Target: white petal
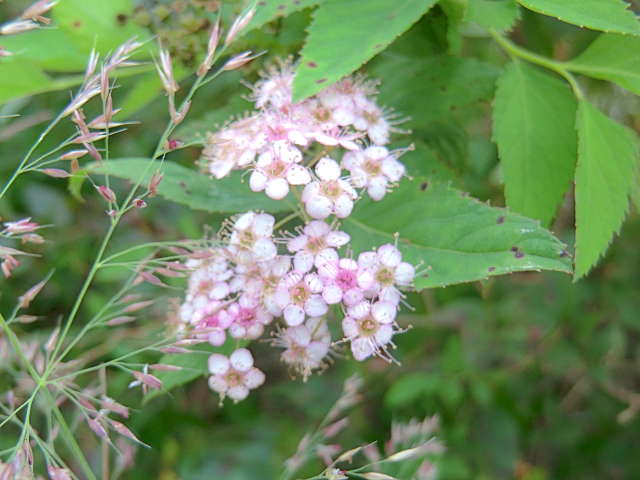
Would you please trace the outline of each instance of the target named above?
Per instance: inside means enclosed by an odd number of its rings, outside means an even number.
[[[309,198],[306,203],[306,209],[308,214],[313,218],[320,220],[327,218],[332,212],[332,205],[330,200],[323,196],[318,195],[314,195]]]
[[[305,247],[308,241],[308,237],[305,235],[300,235],[290,240],[287,244],[287,248],[289,252],[297,252]]]
[[[296,326],[302,324],[305,316],[304,311],[300,306],[296,305],[288,305],[283,311],[284,318],[289,326]]]
[[[325,249],[317,255],[314,264],[318,269],[324,265],[337,263],[339,259],[338,253],[333,249]]]
[[[379,247],[377,251],[379,260],[381,264],[390,267],[395,267],[399,265],[402,259],[402,255],[400,251],[393,245],[389,244],[382,245],[384,246]]]
[[[341,173],[341,169],[338,163],[334,160],[325,156],[324,158],[320,159],[318,163],[315,168],[315,171],[319,178],[325,181],[336,180],[340,177]]]
[[[314,264],[314,255],[307,251],[303,250],[297,252],[294,258],[294,268],[299,271],[306,272],[310,271]]]
[[[307,168],[299,165],[292,165],[289,169],[286,176],[288,182],[292,185],[305,185],[312,181],[311,176]]]
[[[263,384],[266,378],[263,372],[256,368],[253,368],[247,372],[244,377],[244,385],[250,389],[254,389],[258,387]]]
[[[353,288],[343,293],[343,303],[347,306],[352,306],[357,304],[364,300],[364,291],[358,288]]]
[[[369,147],[364,150],[364,155],[368,158],[372,160],[381,161],[389,157],[389,151],[384,147],[375,145]]]
[[[377,302],[372,306],[371,313],[373,317],[378,323],[383,324],[391,324],[395,319],[396,314],[397,310],[396,305],[390,302],[381,301]]]
[[[268,238],[259,238],[254,244],[253,251],[256,261],[262,262],[265,261],[270,261],[276,258],[277,254],[277,248],[273,242]]]
[[[282,178],[274,178],[276,179],[271,179],[266,182],[265,192],[271,199],[276,200],[280,200],[286,197],[289,192],[289,183],[286,179]]]
[[[307,349],[307,354],[310,360],[315,364],[318,365],[328,352],[329,347],[326,343],[315,341],[310,343],[309,347]]]
[[[342,322],[342,327],[345,337],[349,338],[357,336],[359,333],[356,320],[348,316],[345,316]]]
[[[269,214],[258,214],[255,218],[253,227],[253,231],[257,236],[264,237],[268,237],[272,235],[273,231],[273,227],[275,223],[275,220],[273,216]]]
[[[393,158],[389,158],[382,163],[382,167],[381,169],[383,173],[390,181],[395,182],[399,181],[404,173],[405,169],[404,165]]]
[[[249,395],[249,390],[246,386],[242,385],[237,385],[230,388],[226,393],[228,397],[235,401],[240,401],[245,399]]]
[[[311,340],[311,333],[308,327],[304,325],[298,325],[300,326],[291,327],[286,330],[286,338],[291,341],[302,347],[306,347],[310,344]]]
[[[331,305],[336,304],[342,301],[343,293],[339,287],[335,285],[330,285],[325,287],[322,293],[322,296],[326,303]]]
[[[224,375],[228,372],[230,365],[230,361],[225,355],[214,353],[209,356],[208,363],[209,371],[214,375]]]
[[[375,335],[375,339],[379,345],[384,345],[390,342],[393,336],[393,329],[391,325],[380,325]]]
[[[315,294],[310,296],[310,297],[305,304],[305,311],[308,315],[313,317],[318,316],[324,315],[328,310],[327,304],[320,295]]]
[[[312,182],[308,184],[307,184],[303,190],[301,197],[302,202],[306,203],[310,197],[317,194],[319,191],[319,183],[317,182]]]
[[[413,280],[415,274],[415,270],[413,266],[406,262],[402,262],[395,268],[395,280],[398,286],[409,286]]]
[[[229,360],[230,363],[233,368],[238,371],[245,372],[249,370],[253,366],[254,360],[249,350],[245,348],[241,348],[236,350],[230,355]]]
[[[351,350],[355,360],[362,361],[369,357],[373,354],[373,349],[371,345],[371,342],[366,339],[362,338],[357,338],[351,342]]]
[[[333,231],[327,235],[326,240],[328,245],[333,247],[337,247],[342,246],[346,244],[350,241],[350,236],[344,232],[338,231]]]
[[[336,200],[333,209],[336,217],[341,218],[345,218],[349,216],[353,209],[354,203],[352,199],[346,194],[343,194]]]
[[[210,388],[214,391],[218,393],[224,393],[228,390],[228,385],[225,378],[214,375],[209,377],[208,382]]]
[[[370,179],[369,183],[367,186],[367,192],[372,200],[378,201],[382,200],[385,196],[387,192],[387,187],[388,183],[386,179],[382,176],[378,176]]]
[[[235,222],[234,227],[237,230],[245,230],[251,227],[256,216],[255,212],[248,212],[239,217]]]
[[[324,285],[319,275],[311,273],[313,274],[307,274],[304,278],[304,282],[312,293],[320,293],[323,289]]]
[[[304,233],[310,237],[322,238],[330,232],[330,226],[326,222],[322,221],[312,221],[304,227]]]
[[[226,340],[226,335],[225,330],[221,328],[216,330],[209,333],[207,338],[209,343],[213,346],[220,346],[224,344]]]

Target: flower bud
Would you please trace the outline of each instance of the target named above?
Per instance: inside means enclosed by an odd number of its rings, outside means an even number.
[[[95,186],[95,187],[99,192],[100,194],[107,202],[112,203],[116,203],[116,196],[114,192],[109,188],[105,186]]]
[[[132,201],[133,206],[138,209],[142,209],[146,207],[147,205],[147,204],[144,200],[140,198],[137,198]]]

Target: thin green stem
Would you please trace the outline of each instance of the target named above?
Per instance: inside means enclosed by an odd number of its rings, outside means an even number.
[[[563,63],[547,58],[524,49],[519,46],[508,39],[502,36],[493,29],[488,29],[489,35],[513,58],[519,58],[554,71],[566,79],[571,86],[574,93],[579,100],[585,99],[582,91],[575,78],[568,70]]]

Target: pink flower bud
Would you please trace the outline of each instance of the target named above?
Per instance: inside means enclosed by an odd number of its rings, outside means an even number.
[[[64,154],[60,157],[63,160],[70,160],[79,158],[83,156],[89,152],[85,149],[80,149],[76,150],[72,150]]]
[[[87,150],[93,159],[99,162],[102,162],[102,158],[100,154],[96,148],[90,143],[83,143],[84,146]]]
[[[147,205],[147,203],[143,200],[141,198],[137,198],[132,201],[132,205],[136,208],[138,209],[142,209],[146,207]]]
[[[161,173],[158,169],[153,175],[150,181],[148,188],[149,194],[149,198],[154,198],[158,192],[158,188],[163,178],[165,172]]]
[[[131,304],[124,308],[124,313],[128,313],[139,310],[146,307],[151,305],[153,303],[152,299],[147,301],[139,302]]]
[[[0,27],[0,35],[10,35],[19,33],[31,30],[39,27],[39,25],[31,20],[19,20],[14,22],[6,23]]]
[[[106,211],[107,215],[111,217],[112,218],[116,218],[118,214],[117,210],[114,209]]]
[[[165,371],[169,372],[174,371],[178,371],[184,369],[181,367],[172,365],[160,364],[154,364],[149,366],[151,367],[149,368],[160,371]]]
[[[30,303],[37,295],[51,277],[52,273],[50,273],[46,278],[32,287],[22,296],[18,298],[19,302],[19,308],[25,308],[29,307]]]
[[[141,372],[133,371],[132,373],[135,378],[139,381],[147,385],[152,388],[160,390],[162,387],[162,382],[156,377],[150,374],[146,374]]]
[[[106,136],[106,134],[102,132],[93,132],[84,134],[73,139],[72,142],[76,144],[83,144],[89,144],[98,140],[104,139]],[[85,149],[87,146],[85,145]]]
[[[253,8],[241,17],[236,18],[236,19],[230,28],[225,41],[225,45],[228,46],[234,40],[238,33],[244,29],[248,24],[251,20],[257,9]]]
[[[149,272],[145,271],[139,271],[138,273],[140,277],[141,277],[145,280],[150,283],[158,286],[167,287],[167,285],[165,284],[158,278],[154,275]]]
[[[182,122],[188,111],[192,101],[189,101],[185,104],[180,113],[177,112],[175,106],[173,96],[169,96],[169,109],[171,118],[175,125],[177,125]]]
[[[73,175],[69,173],[64,170],[52,168],[42,169],[42,173],[54,178],[67,178],[72,176]]]
[[[116,432],[129,438],[135,441],[136,442],[141,443],[129,429],[123,424],[119,422],[112,420],[109,422]]]
[[[27,233],[29,234],[24,234],[22,237],[22,242],[20,243],[24,244],[28,242],[30,243],[37,244],[41,244],[46,243],[44,239],[41,235],[33,233]]]
[[[110,326],[114,326],[119,325],[126,323],[129,323],[136,320],[137,317],[131,316],[120,316],[112,319],[106,322],[106,325]]]
[[[101,438],[108,438],[108,435],[106,431],[102,425],[97,421],[93,419],[89,418],[87,418],[87,422],[89,426],[96,435]]]
[[[85,73],[85,79],[89,79],[89,77],[91,77],[95,71],[99,58],[99,53],[96,52],[94,47],[90,54]]]
[[[160,349],[161,352],[172,355],[175,354],[181,354],[194,353],[194,351],[185,348],[170,346],[169,347],[165,347]]]
[[[129,418],[129,412],[128,408],[120,404],[114,400],[108,397],[103,395],[100,403],[102,408],[109,410],[118,414],[124,418]]]
[[[114,192],[109,188],[105,186],[95,186],[95,187],[99,192],[100,194],[107,202],[112,203],[116,203],[116,196]]]
[[[182,273],[178,272],[162,267],[156,267],[156,272],[164,276],[171,277],[182,277],[186,276]]]
[[[224,71],[228,71],[236,69],[251,61],[255,57],[250,57],[252,51],[246,51],[234,57],[227,61],[222,70]]]
[[[22,13],[21,17],[24,19],[30,19],[38,17],[50,10],[54,6],[58,3],[58,1],[44,0],[39,0],[30,6]]]

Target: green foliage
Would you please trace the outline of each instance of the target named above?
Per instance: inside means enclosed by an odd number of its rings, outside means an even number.
[[[213,213],[223,212],[228,213],[235,213],[254,209],[258,210],[262,209],[272,212],[289,211],[290,207],[287,203],[274,201],[263,195],[258,195],[250,190],[248,184],[241,182],[242,172],[235,172],[229,177],[219,180],[209,178],[201,173],[172,162],[167,161],[160,166],[159,162],[147,172],[141,185],[145,187],[158,167],[165,174],[158,190],[158,194],[170,200],[187,206],[195,210],[201,210]],[[132,181],[137,181],[146,170],[150,160],[138,158],[109,160],[105,165],[110,175]],[[102,173],[103,167],[95,163],[86,167],[90,172]]]
[[[399,35],[405,31],[425,13],[436,1],[400,0],[396,2],[390,2],[386,0],[371,0],[367,2],[356,0],[325,0],[314,13],[305,45],[300,53],[300,62],[297,67],[293,87],[294,101],[298,101],[316,93],[357,69],[365,62],[381,51]]]
[[[567,69],[592,77],[613,82],[640,96],[640,38],[631,36],[611,33],[601,35],[578,57],[565,64]]]
[[[635,35],[640,34],[640,24],[635,14],[628,9],[629,5],[622,0],[600,0],[596,1],[588,0],[518,0],[520,4],[536,12],[555,17],[565,22],[591,29]]]
[[[638,153],[636,144],[628,131],[623,126],[618,125],[587,102],[582,100],[578,111],[577,124],[579,140],[579,149],[575,180],[576,212],[576,279],[585,275],[607,248],[614,232],[618,233],[629,204],[628,197],[633,187],[635,166]]]
[[[285,17],[295,12],[321,4],[325,0],[264,0],[257,3],[257,7],[256,12],[248,26],[242,33],[243,35],[253,30],[261,28],[269,22],[280,17]]]
[[[500,31],[504,31],[511,30],[514,26],[519,17],[519,11],[518,4],[513,0],[468,0],[464,16],[464,21],[478,24],[487,28],[493,28]]]
[[[350,217],[343,220],[343,229],[352,236],[351,246],[356,254],[369,249],[373,246],[394,242],[394,235],[399,232],[398,246],[407,262],[422,265],[417,270],[425,270],[413,280],[417,289],[472,281],[512,272],[545,269],[571,273],[571,262],[561,243],[534,221],[498,208],[492,208],[444,185],[433,184],[423,178],[405,182],[393,192],[394,202],[375,202],[364,198]]]
[[[499,80],[494,103],[493,124],[493,138],[497,145],[500,156],[505,187],[505,195],[508,207],[514,211],[535,219],[540,219],[543,225],[548,226],[572,180],[577,156],[577,137],[574,127],[577,106],[577,102],[565,84],[529,66],[523,62],[516,60],[505,68]]]

